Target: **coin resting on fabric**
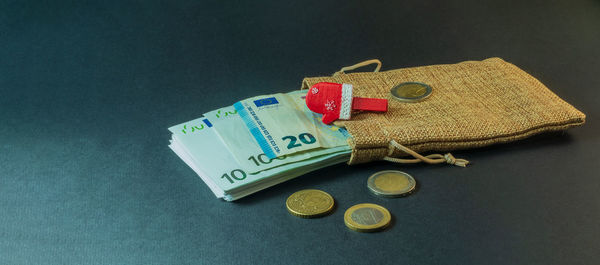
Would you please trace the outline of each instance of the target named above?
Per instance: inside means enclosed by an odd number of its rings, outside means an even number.
[[[432,88],[428,85],[423,83],[417,82],[407,82],[396,85],[392,88],[390,92],[393,97],[398,100],[406,102],[416,102],[424,99],[428,97],[432,92]]]
[[[369,177],[367,181],[367,185],[370,191],[376,195],[384,197],[399,197],[406,196],[413,192],[416,186],[416,182],[414,178],[410,175],[404,172],[400,171],[390,170],[378,172]]]
[[[384,229],[390,224],[391,220],[391,215],[387,209],[381,206],[375,204],[367,203],[361,203],[363,204],[358,204],[351,207],[347,210],[344,215],[344,221],[347,227],[355,231],[362,232],[372,232],[379,231]]]
[[[329,213],[333,210],[334,204],[334,200],[332,196],[325,192],[320,190],[312,189],[307,189],[296,192],[289,196],[286,202],[286,206],[289,212],[293,215],[298,217],[307,218],[313,218],[323,216]]]

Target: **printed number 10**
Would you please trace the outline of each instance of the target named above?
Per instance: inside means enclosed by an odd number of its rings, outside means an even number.
[[[223,174],[221,178],[226,178],[229,182],[233,184],[234,183],[234,179],[239,181],[245,179],[247,175],[246,174],[243,170],[237,169],[234,170],[229,173],[231,174],[226,174],[228,173]]]
[[[273,160],[273,159],[269,159],[264,153],[259,155],[258,155],[256,159],[254,156],[251,156],[247,159],[252,161],[257,165],[255,166],[259,166],[262,164],[268,164],[272,162]],[[275,159],[282,160],[286,158],[285,154],[284,156],[278,157],[275,158]]]

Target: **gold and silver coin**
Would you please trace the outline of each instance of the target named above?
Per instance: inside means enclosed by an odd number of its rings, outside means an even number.
[[[320,190],[312,189],[307,189],[296,192],[289,196],[286,202],[286,206],[288,210],[292,215],[304,218],[313,218],[323,216],[329,213],[333,210],[334,204],[334,200],[332,196],[325,192]]]
[[[372,232],[379,231],[384,229],[390,224],[391,220],[391,215],[387,209],[381,206],[375,204],[367,203],[358,204],[351,207],[345,212],[344,216],[344,220],[347,227],[355,231],[362,232]]]
[[[404,172],[400,171],[390,170],[378,172],[369,177],[367,181],[367,186],[371,192],[378,196],[389,197],[400,197],[405,196],[409,194],[414,191],[416,186],[416,182],[414,178],[410,175]]]
[[[432,92],[432,88],[428,85],[423,83],[415,82],[407,82],[396,85],[392,88],[390,92],[393,97],[398,100],[406,102],[416,102],[424,99],[428,97]]]

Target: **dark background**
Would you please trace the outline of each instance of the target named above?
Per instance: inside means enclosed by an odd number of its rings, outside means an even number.
[[[598,264],[600,260],[599,94],[600,56],[600,1],[389,1],[322,1],[162,1],[0,1],[0,264],[465,264]],[[467,169],[432,164],[403,166],[380,162],[356,166],[339,165],[308,174],[230,204],[215,198],[206,185],[168,148],[169,126],[197,118],[200,114],[251,96],[298,89],[304,76],[329,75],[343,66],[374,58],[383,60],[382,70],[483,59],[496,56],[513,63],[542,81],[559,96],[587,114],[587,124],[564,133],[552,133],[509,144],[454,153],[473,162]],[[284,203],[289,194],[304,188],[319,188],[335,196],[338,207],[330,216],[308,220],[288,215]],[[348,230],[343,223],[343,212],[353,204],[374,202],[390,209],[395,224],[383,233],[363,234]],[[420,190],[407,198],[385,199],[369,195],[365,179],[379,170],[400,169],[415,176]]]

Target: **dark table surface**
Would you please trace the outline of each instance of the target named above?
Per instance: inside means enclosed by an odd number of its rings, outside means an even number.
[[[419,1],[385,2],[274,1],[270,3],[255,1],[0,1],[0,264],[447,264],[598,264],[600,260],[600,142],[599,138],[600,52],[600,1]],[[383,60],[383,70],[482,59],[497,56],[513,63],[539,79],[555,93],[588,115],[586,125],[565,132],[541,135],[518,142],[454,153],[475,162],[466,169],[448,166],[417,165],[401,166],[383,162],[354,166],[342,164],[308,174],[232,203],[217,200],[207,187],[167,146],[170,135],[166,127],[199,117],[203,113],[247,97],[298,89],[303,76],[329,75],[341,67],[374,57]],[[289,194],[304,188],[321,188],[336,197],[338,207],[331,215],[318,219],[299,219],[287,213],[284,203]],[[375,171],[400,168],[416,177],[421,189],[410,197],[395,199],[374,198],[366,189],[366,178]],[[362,234],[348,230],[343,223],[343,212],[353,204],[373,202],[388,208],[395,219],[391,228],[378,234]]]

